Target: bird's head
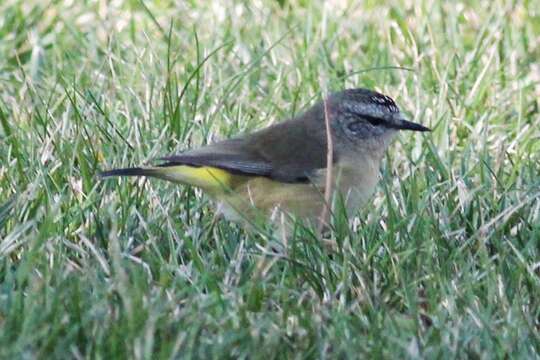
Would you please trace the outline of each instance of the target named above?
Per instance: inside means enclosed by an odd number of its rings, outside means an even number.
[[[367,89],[359,88],[345,90],[331,95],[327,102],[331,110],[333,129],[337,138],[343,138],[345,143],[349,142],[358,147],[368,147],[375,150],[380,149],[384,151],[398,130],[431,131],[427,127],[407,120],[393,100],[387,96]]]

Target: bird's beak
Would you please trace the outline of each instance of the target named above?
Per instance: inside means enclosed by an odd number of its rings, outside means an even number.
[[[430,131],[432,130],[420,124],[409,121],[402,117],[401,117],[397,119],[393,125],[394,128],[401,130],[421,131],[422,132]]]

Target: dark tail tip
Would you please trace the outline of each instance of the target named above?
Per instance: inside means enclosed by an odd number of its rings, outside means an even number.
[[[110,177],[121,176],[148,176],[153,174],[153,173],[152,169],[139,168],[137,166],[136,168],[132,168],[114,169],[106,171],[100,172],[98,176],[102,179]]]

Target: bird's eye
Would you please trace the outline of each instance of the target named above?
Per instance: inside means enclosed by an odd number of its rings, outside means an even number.
[[[385,121],[384,120],[380,118],[367,115],[361,115],[361,120],[354,121],[350,122],[347,126],[348,130],[352,132],[353,133],[357,133],[366,128],[367,125],[366,122],[370,124],[371,126],[378,127],[384,125]]]
[[[363,118],[372,125],[375,126],[379,126],[384,123],[384,121],[383,119],[367,115],[363,115],[362,118]]]

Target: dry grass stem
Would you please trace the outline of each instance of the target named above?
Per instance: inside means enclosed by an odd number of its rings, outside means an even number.
[[[326,177],[324,198],[324,202],[320,218],[319,229],[321,232],[328,223],[329,225],[329,220],[331,205],[332,190],[333,167],[333,140],[331,130],[330,121],[330,117],[328,112],[328,108],[327,99],[323,101],[325,121],[327,140],[327,163],[326,170],[327,168]]]

